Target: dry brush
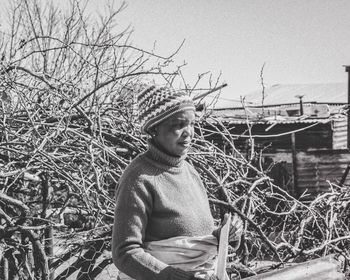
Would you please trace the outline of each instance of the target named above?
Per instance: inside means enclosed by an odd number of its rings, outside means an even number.
[[[165,57],[131,46],[129,29],[114,34],[116,20],[124,5],[109,9],[109,13],[92,24],[81,2],[73,1],[68,13],[64,13],[53,5],[43,6],[34,1],[19,0],[12,3],[9,29],[0,35],[0,213],[0,279],[65,279],[74,274],[77,279],[93,279],[110,264],[110,240],[114,206],[114,190],[121,174],[131,159],[146,149],[147,139],[140,135],[135,110],[134,94],[139,84],[150,75],[158,75],[171,84],[176,76],[183,78],[178,68],[174,73],[167,70],[173,55]],[[219,219],[224,212],[230,211],[239,215],[245,221],[245,232],[238,251],[230,256],[232,269],[243,276],[257,273],[250,265],[255,260],[273,259],[277,264],[336,253],[342,254],[349,260],[349,195],[349,189],[330,183],[331,192],[321,195],[308,205],[297,200],[272,181],[261,161],[259,153],[252,148],[249,153],[235,148],[235,140],[220,121],[210,116],[210,111],[198,111],[196,135],[189,158],[201,174],[209,195],[214,216]],[[225,147],[218,145],[213,138],[223,140]]]

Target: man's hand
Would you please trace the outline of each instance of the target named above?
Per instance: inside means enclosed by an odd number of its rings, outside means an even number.
[[[209,275],[205,277],[205,280],[219,280],[219,278],[214,274],[210,275]]]
[[[196,280],[219,280],[219,278],[214,274],[210,274],[212,275],[206,275],[205,278],[202,278],[203,276],[200,278],[195,276],[191,279]]]

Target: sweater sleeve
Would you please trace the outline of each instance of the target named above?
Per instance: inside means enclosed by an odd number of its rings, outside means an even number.
[[[125,176],[121,180],[116,192],[116,204],[112,240],[112,251],[113,261],[119,270],[137,280],[148,279],[167,280],[165,279],[184,280],[191,279],[194,274],[171,267],[144,251],[143,247],[143,243],[149,215],[151,215],[152,209],[152,194],[147,188],[147,184],[139,178],[132,176]]]

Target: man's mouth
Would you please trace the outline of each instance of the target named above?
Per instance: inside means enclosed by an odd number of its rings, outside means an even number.
[[[185,147],[189,147],[191,142],[189,141],[182,141],[184,142],[179,142],[180,145]]]

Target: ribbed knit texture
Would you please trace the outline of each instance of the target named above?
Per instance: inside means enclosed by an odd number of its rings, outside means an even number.
[[[163,87],[152,85],[145,88],[139,93],[137,97],[139,114],[139,118],[141,126],[143,132],[148,132],[149,128],[150,128],[161,122],[167,118],[181,111],[189,109],[195,110],[194,104],[192,100],[184,91],[176,90],[172,88],[168,87]]]
[[[205,189],[196,170],[182,157],[172,157],[159,150],[150,143],[148,151],[134,159],[120,178],[116,193],[116,204],[113,234],[112,251],[114,263],[121,271],[138,280],[163,279],[172,279],[181,280],[190,279],[192,274],[171,267],[147,253],[143,249],[143,243],[178,236],[195,236],[212,234],[214,226]]]

